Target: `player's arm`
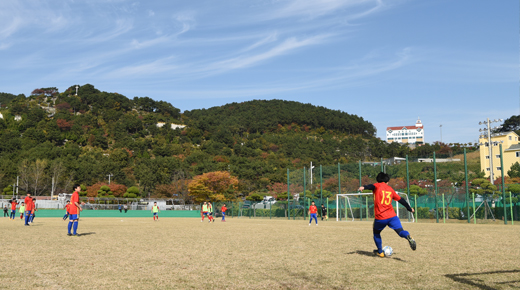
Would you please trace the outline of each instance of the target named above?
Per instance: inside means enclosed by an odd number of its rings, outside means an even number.
[[[82,211],[82,208],[78,202],[74,202],[74,205],[80,210],[78,211]]]
[[[360,192],[366,189],[367,190],[372,190],[372,191],[376,189],[374,185],[372,184],[367,184],[369,185],[365,185],[358,188],[358,192],[359,190]]]
[[[411,207],[405,199],[402,198],[398,200],[399,203],[405,207],[408,211],[413,213],[414,211],[413,207],[412,209]]]

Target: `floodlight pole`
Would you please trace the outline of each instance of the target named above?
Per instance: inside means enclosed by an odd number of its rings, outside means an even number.
[[[110,174],[107,175],[109,180],[108,182],[109,186],[111,182],[111,176],[112,176],[114,175],[110,173]]]
[[[505,185],[504,177],[504,173],[502,148],[502,144],[499,144],[500,154],[501,173],[501,178],[502,192],[503,200],[504,218],[504,224],[507,225],[507,209],[506,205],[507,205],[506,201],[506,197],[504,185]]]

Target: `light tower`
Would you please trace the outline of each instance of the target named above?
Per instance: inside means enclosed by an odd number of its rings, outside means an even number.
[[[76,95],[75,93],[76,97],[78,94],[78,90],[79,86],[77,85],[75,86],[76,90]]]
[[[502,127],[500,126],[496,126],[498,127],[491,128],[491,123],[497,122],[501,122],[504,120],[502,119],[498,119],[490,120],[488,117],[487,120],[482,122],[479,122],[479,125],[484,125],[487,127],[479,129],[479,132],[484,132],[480,137],[482,138],[487,137],[488,141],[487,143],[489,150],[489,157],[490,179],[490,184],[494,184],[493,164],[492,145],[493,145],[491,141],[491,130],[494,129],[498,129]],[[479,143],[480,146],[487,145],[484,143]]]

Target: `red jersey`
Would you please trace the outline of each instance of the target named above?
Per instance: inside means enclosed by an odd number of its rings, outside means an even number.
[[[17,202],[15,201],[14,200],[11,204],[11,210],[16,210]]]
[[[221,207],[221,212],[225,213],[227,210],[228,209],[224,206]]]
[[[70,201],[71,205],[68,212],[72,215],[73,214],[78,214],[78,208],[76,205],[77,202],[79,205],[79,196],[78,192],[74,192],[72,195],[71,199]]]
[[[69,213],[69,210],[71,206],[70,202],[69,205],[68,203],[65,207],[67,213]]]
[[[25,211],[31,211],[33,208],[33,202],[31,197],[25,197],[24,201],[25,205]]]
[[[375,219],[382,220],[392,218],[396,216],[395,212],[392,205],[392,200],[399,201],[401,198],[392,188],[385,183],[374,183],[375,190],[373,190],[374,204],[374,211]]]
[[[317,207],[315,205],[311,205],[309,208],[310,213],[312,214],[316,214],[317,212]]]

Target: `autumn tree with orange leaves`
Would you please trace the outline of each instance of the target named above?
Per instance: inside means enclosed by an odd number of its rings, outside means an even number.
[[[189,195],[193,197],[195,202],[198,203],[206,201],[211,201],[213,202],[217,201],[232,200],[236,198],[235,191],[238,187],[239,182],[237,177],[231,176],[229,172],[225,171],[216,171],[202,174],[194,177],[192,181],[188,184]]]

